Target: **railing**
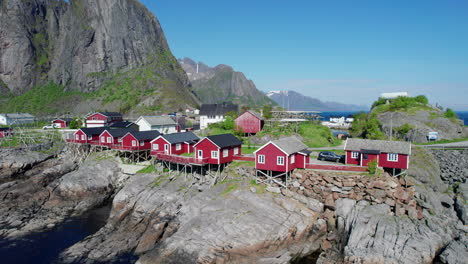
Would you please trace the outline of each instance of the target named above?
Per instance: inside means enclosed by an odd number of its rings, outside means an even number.
[[[192,164],[203,165],[208,163],[208,158],[199,159],[199,158],[192,157],[188,157],[176,155],[172,155],[160,153],[156,153],[154,156],[158,159],[163,161],[167,161],[176,163],[181,164]]]
[[[109,147],[111,147],[111,149],[119,150],[132,151],[137,151],[148,150],[151,148],[148,146],[149,147],[132,146],[124,146],[120,144],[113,144]]]

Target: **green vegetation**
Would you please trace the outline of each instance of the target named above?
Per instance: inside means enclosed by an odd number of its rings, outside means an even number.
[[[464,137],[466,138],[451,139],[451,140],[446,139],[435,141],[420,143],[415,143],[413,144],[420,145],[430,145],[439,144],[454,143],[459,142],[468,141],[468,138]]]
[[[83,123],[81,119],[79,118],[76,118],[72,119],[69,125],[69,128],[72,129],[77,129],[83,127]]]
[[[155,167],[152,165],[148,165],[148,166],[136,172],[137,174],[150,173],[155,173],[156,171]]]
[[[369,114],[362,112],[361,113],[354,115],[354,119],[350,133],[354,137],[358,137],[366,139],[384,139],[384,134],[381,130],[381,126],[382,126],[381,122],[377,119],[377,115],[373,112]]]
[[[373,161],[372,159],[369,163],[368,161],[368,170],[370,174],[374,175],[376,173],[377,169],[377,161],[375,158]]]
[[[263,117],[266,119],[271,119],[272,117],[272,105],[264,105],[263,108]]]
[[[389,111],[407,111],[412,108],[433,109],[428,105],[428,101],[427,96],[421,95],[414,97],[398,97],[394,99],[389,100],[381,98],[374,102],[372,106],[372,111],[384,112]],[[387,101],[389,102],[387,105]]]
[[[234,161],[230,164],[230,168],[235,168],[246,165],[252,167],[256,166],[254,161]]]
[[[405,124],[399,127],[393,128],[393,131],[397,133],[398,134],[402,135],[406,135],[410,130],[414,128],[415,127],[409,124]]]
[[[259,148],[256,147],[249,146],[247,147],[242,147],[242,154],[251,154]]]
[[[235,190],[238,189],[239,186],[238,183],[232,183],[228,185],[223,192],[220,193],[220,195],[226,195]]]
[[[452,119],[458,119],[458,118],[457,114],[452,110],[453,109],[447,108],[444,114],[444,117]]]
[[[194,157],[195,155],[195,153],[184,153],[182,154],[181,155],[181,156],[188,157]]]
[[[258,184],[257,185],[256,180],[252,179],[250,182],[250,186],[255,188],[256,189],[256,193],[258,194],[262,194],[266,192],[266,187],[268,187],[264,184]]]

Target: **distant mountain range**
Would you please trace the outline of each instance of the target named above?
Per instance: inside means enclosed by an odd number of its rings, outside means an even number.
[[[274,104],[274,102],[263,93],[257,89],[253,81],[247,79],[243,73],[235,71],[231,66],[221,64],[214,67],[210,67],[201,62],[196,62],[189,58],[185,58],[183,59],[179,59],[179,63],[185,71],[192,85],[192,89],[203,103],[213,103],[232,102],[241,105],[246,105],[252,107],[259,107],[268,104]]]
[[[297,92],[293,91],[269,91],[266,95],[280,106],[286,109],[294,111],[300,111],[298,110],[307,111],[353,111],[368,110],[369,107],[365,106],[349,104],[345,104],[336,102],[324,102],[318,99],[303,95]]]

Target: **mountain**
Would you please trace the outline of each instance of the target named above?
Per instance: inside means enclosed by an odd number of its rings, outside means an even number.
[[[241,105],[246,105],[252,107],[258,107],[267,104],[273,104],[273,101],[271,100],[260,91],[256,87],[253,81],[247,79],[243,73],[234,71],[232,67],[222,64],[212,68],[200,62],[196,62],[189,58],[185,58],[178,61],[187,74],[194,90],[203,103],[219,103],[231,101],[232,102]]]
[[[358,105],[346,104],[339,103],[335,102],[324,102],[318,99],[303,95],[297,92],[293,91],[269,91],[266,95],[280,106],[286,109],[297,111],[301,110],[304,111],[358,111],[367,109],[367,107]]]
[[[110,110],[136,110],[174,108],[198,104],[198,100],[192,95],[186,75],[171,53],[159,21],[145,6],[135,0],[96,1],[92,0],[0,0],[0,78],[0,91],[11,96],[20,96],[26,93],[30,96],[48,94],[53,89],[55,95],[60,95],[53,104],[69,105],[70,99],[74,102],[90,101],[95,108],[106,108]],[[17,106],[10,104],[4,110],[22,110],[9,108]],[[165,100],[172,96],[174,100]]]

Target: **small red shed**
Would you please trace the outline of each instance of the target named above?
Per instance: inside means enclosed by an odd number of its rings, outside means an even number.
[[[86,118],[86,127],[90,128],[97,127],[107,127],[111,125],[116,122],[119,122],[123,120],[123,118],[122,114],[115,112],[96,112],[98,113],[93,113],[88,115]]]
[[[72,118],[60,118],[53,120],[52,123],[58,125],[59,128],[67,128],[72,120]]]
[[[99,137],[102,132],[108,128],[104,127],[98,127],[96,128],[82,128],[77,131],[73,134],[73,139],[72,141],[76,143],[86,144],[90,143],[93,144],[99,142]]]
[[[152,148],[151,154],[154,155],[160,153],[171,155],[179,155],[185,153],[193,153],[194,149],[194,145],[201,139],[192,132],[184,132],[182,133],[176,133],[164,135],[161,135],[157,138],[151,141],[151,150]]]
[[[13,134],[13,132],[11,128],[0,128],[0,138],[4,138]]]
[[[250,110],[249,110],[238,116],[235,120],[235,127],[237,131],[241,130],[246,134],[255,134],[259,132],[263,129],[264,124],[264,120],[261,114],[258,113]]]
[[[115,145],[112,146],[113,149],[128,150],[134,151],[135,150],[150,150],[151,146],[151,141],[160,136],[160,132],[156,130],[151,130],[153,131],[130,132],[126,134],[126,135],[122,137],[122,142],[119,146]]]
[[[233,161],[233,157],[237,155],[241,155],[241,148],[242,142],[238,138],[231,134],[224,134],[220,135],[216,135],[210,136],[204,138],[194,145],[197,160],[198,159],[207,159],[207,164],[219,164],[217,165],[228,163]]]
[[[132,128],[121,128],[117,129],[107,129],[100,134],[98,143],[96,144],[103,146],[109,146],[109,147],[116,144],[121,144],[123,136],[130,132],[134,132],[136,131]]]
[[[375,140],[348,138],[345,144],[344,150],[346,151],[345,163],[363,166],[367,166],[371,160],[377,160],[378,167],[405,170],[409,168],[409,157],[411,154],[411,142],[395,141]]]
[[[297,168],[305,169],[310,160],[310,151],[307,150],[307,146],[295,137],[289,137],[269,142],[254,152],[255,156],[255,166],[257,170],[280,172],[289,172]]]

